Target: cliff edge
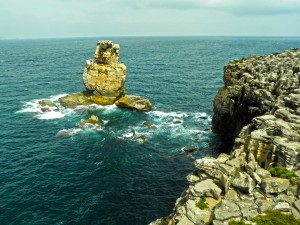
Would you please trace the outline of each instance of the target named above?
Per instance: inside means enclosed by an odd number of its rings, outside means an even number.
[[[261,56],[252,56],[238,60],[230,61],[228,65],[224,67],[224,87],[220,88],[214,100],[214,115],[212,123],[212,128],[220,137],[224,144],[224,153],[220,154],[217,158],[205,157],[195,161],[196,170],[187,176],[189,186],[177,200],[172,214],[167,217],[156,220],[150,225],[178,225],[211,224],[216,225],[227,224],[233,220],[238,221],[242,219],[250,224],[256,224],[250,221],[256,216],[262,214],[267,210],[277,210],[300,218],[300,92],[299,84],[300,80],[300,49],[293,49],[284,52]],[[276,166],[283,166],[289,169],[291,176],[287,177],[276,177],[269,169]]]

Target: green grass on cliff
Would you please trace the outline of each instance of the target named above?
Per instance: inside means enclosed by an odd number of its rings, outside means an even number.
[[[265,210],[265,215],[260,215],[253,218],[252,221],[257,223],[257,225],[300,225],[300,219],[296,219],[293,215],[289,214],[284,214],[277,210],[267,210],[266,212]]]
[[[266,212],[265,210],[265,215],[259,215],[253,218],[252,221],[253,222],[254,222],[258,225],[300,225],[300,219],[296,219],[292,214],[284,214],[277,210],[267,210]],[[245,220],[240,220],[242,221],[231,221],[227,224],[232,225],[246,225],[248,224],[243,221]]]
[[[277,167],[273,167],[269,169],[269,171],[273,177],[283,178],[287,179],[291,179],[294,175],[295,174],[284,167],[282,166],[275,166]]]
[[[205,197],[202,196],[198,202],[197,201],[196,206],[202,210],[206,208],[210,208],[209,207],[206,201]]]

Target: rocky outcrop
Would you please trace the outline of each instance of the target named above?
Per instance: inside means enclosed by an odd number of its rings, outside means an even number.
[[[220,135],[221,139],[227,148],[225,149],[228,154],[222,153],[217,158],[207,157],[195,161],[196,170],[187,176],[189,186],[177,200],[172,214],[165,218],[152,222],[151,225],[199,224],[210,224],[217,225],[226,224],[230,221],[243,219],[247,221],[269,209],[275,209],[285,213],[292,213],[296,218],[300,218],[299,196],[300,192],[300,93],[299,85],[300,79],[300,49],[293,49],[285,52],[262,56],[253,56],[239,60],[232,60],[224,69],[224,80],[225,86],[220,89],[214,101],[214,115],[212,123],[213,130]],[[191,201],[197,202],[201,198],[205,198],[207,202],[211,198],[215,198],[216,204],[204,209],[210,212],[211,219],[204,222],[204,217],[195,208],[189,206]],[[294,171],[295,176],[290,179],[272,177],[267,169],[276,165],[282,165]]]
[[[59,111],[59,109],[52,101],[47,99],[42,99],[44,100],[41,100],[37,103],[39,104],[39,108],[40,108],[42,112],[55,111]]]
[[[125,108],[134,109],[140,111],[148,111],[152,109],[153,107],[153,106],[149,100],[144,96],[128,95],[125,96],[117,100],[115,103],[117,106]]]
[[[83,82],[86,89],[85,91],[78,93],[73,93],[59,99],[62,106],[69,108],[74,108],[80,105],[89,105],[91,104],[108,105],[116,104],[121,107],[143,111],[151,110],[153,107],[150,101],[145,96],[125,95],[126,66],[118,61],[120,46],[110,41],[98,41],[93,60],[86,60],[86,66],[83,73]]]
[[[90,126],[94,127],[101,128],[101,126],[98,116],[94,115],[91,116],[91,117],[85,120],[83,120],[78,124],[81,126],[85,126],[90,127]]]

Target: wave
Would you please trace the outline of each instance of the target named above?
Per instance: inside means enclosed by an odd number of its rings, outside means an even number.
[[[63,129],[57,132],[56,136],[70,136],[76,134],[77,134],[83,131],[83,129],[79,128],[72,128],[68,129]]]

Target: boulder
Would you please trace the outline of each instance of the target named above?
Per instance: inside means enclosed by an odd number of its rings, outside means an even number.
[[[252,193],[255,187],[255,181],[247,174],[243,172],[237,171],[234,176],[232,182],[232,186],[233,186],[243,191],[248,193]]]
[[[91,116],[91,117],[87,119],[80,122],[80,125],[83,126],[90,125],[94,126],[101,127],[101,126],[98,116],[94,115]]]
[[[222,200],[216,207],[214,212],[216,221],[217,220],[219,220],[223,221],[234,218],[241,217],[241,213],[240,209],[237,204],[231,201],[227,200]]]
[[[152,109],[153,107],[153,106],[149,100],[144,96],[131,95],[127,95],[123,97],[122,97],[115,102],[115,104],[119,107],[132,109],[140,111],[148,111]]]
[[[262,181],[261,186],[264,192],[267,193],[279,193],[284,191],[288,189],[289,185],[289,181],[290,180],[281,178],[273,177],[269,177],[271,178],[266,178]]]
[[[213,181],[212,179],[208,179],[203,181],[202,181],[195,184],[191,190],[191,194],[196,197],[200,197],[202,196],[209,197],[213,197],[216,199],[218,199],[222,191]]]

